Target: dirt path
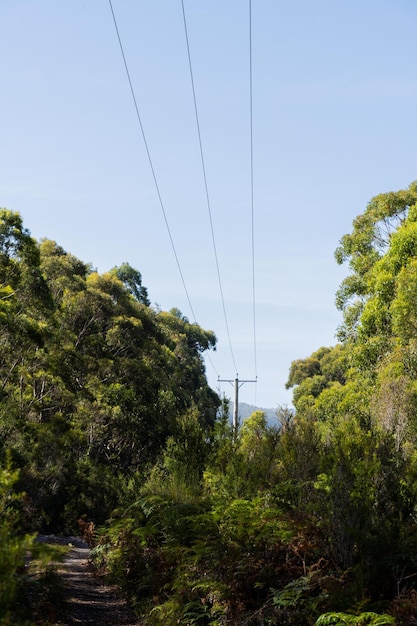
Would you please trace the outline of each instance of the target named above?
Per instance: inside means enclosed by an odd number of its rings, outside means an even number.
[[[115,586],[104,584],[98,579],[94,577],[90,569],[88,560],[90,551],[86,544],[77,538],[69,538],[47,537],[48,543],[58,543],[62,545],[71,545],[70,550],[63,562],[59,564],[56,571],[61,580],[65,596],[67,617],[65,622],[60,621],[58,626],[64,626],[76,624],[88,624],[98,626],[140,626]]]

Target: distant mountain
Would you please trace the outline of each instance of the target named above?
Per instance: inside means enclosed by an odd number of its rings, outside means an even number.
[[[238,408],[238,412],[239,420],[241,424],[256,411],[264,411],[268,424],[273,425],[277,425],[277,409],[271,408],[263,408],[252,405],[245,403],[239,403]],[[233,418],[233,412],[234,410],[233,403],[231,403],[229,412],[231,421]]]

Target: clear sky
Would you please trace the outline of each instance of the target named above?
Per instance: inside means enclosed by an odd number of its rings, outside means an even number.
[[[250,180],[249,3],[245,0],[184,0],[217,255],[234,360],[231,355],[218,280],[195,121],[181,0],[112,0],[114,10],[168,223],[197,322],[217,335],[219,345],[206,364],[210,384],[232,397],[233,389],[227,382],[218,386],[217,379],[252,379],[258,374],[258,384],[243,384],[239,400],[266,408],[290,403],[292,394],[284,389],[291,361],[306,356],[322,345],[333,345],[340,316],[334,305],[335,291],[348,270],[337,266],[332,255],[339,241],[375,194],[404,188],[417,177],[417,52],[416,41],[417,5],[415,0],[252,0],[252,17],[256,367],[254,355],[252,268],[252,217]],[[0,0],[0,206],[19,212],[34,238],[48,237],[101,272],[126,261],[139,269],[153,305],[168,310],[175,307],[194,322],[177,266],[140,131],[108,0]]]

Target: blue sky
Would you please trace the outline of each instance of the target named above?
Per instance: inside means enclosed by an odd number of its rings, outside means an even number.
[[[217,335],[218,347],[207,362],[208,381],[217,389],[217,378],[257,378],[259,383],[242,385],[239,400],[268,408],[290,403],[291,395],[284,387],[292,360],[307,356],[321,345],[333,345],[340,316],[334,305],[334,295],[348,268],[337,267],[332,253],[373,195],[406,187],[417,175],[417,51],[415,43],[416,3],[412,0],[310,1],[252,0],[255,284],[256,302],[256,368],[253,337],[249,85],[249,2],[241,0],[184,0],[212,217],[223,293],[235,363],[231,357],[218,281],[200,158],[180,0],[112,0],[146,136],[170,229],[197,322]],[[0,0],[0,78],[0,206],[22,213],[25,225],[35,238],[48,237],[102,272],[126,261],[140,270],[153,305],[168,310],[175,306],[193,321],[164,220],[131,97],[108,0],[13,0]],[[226,383],[218,387],[230,397],[234,390]]]

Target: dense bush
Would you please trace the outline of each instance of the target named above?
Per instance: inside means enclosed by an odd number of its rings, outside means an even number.
[[[10,456],[4,467],[0,469],[0,624],[17,624],[16,616],[19,612],[17,608],[22,602],[25,574],[25,560],[27,552],[33,545],[34,536],[22,534],[20,530],[19,507],[22,503],[23,495],[16,493],[15,486],[18,479],[18,471],[12,469]]]

